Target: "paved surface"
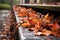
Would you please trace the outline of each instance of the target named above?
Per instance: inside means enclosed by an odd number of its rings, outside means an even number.
[[[9,14],[9,10],[0,10],[0,32],[3,26],[6,21],[6,19],[7,19]]]
[[[9,14],[9,10],[0,10],[0,33],[2,29],[3,28],[5,23],[6,23],[6,19],[7,19]],[[0,40],[3,40],[1,38],[0,36]]]

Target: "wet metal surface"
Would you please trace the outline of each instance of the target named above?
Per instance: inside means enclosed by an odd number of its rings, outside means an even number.
[[[59,38],[52,36],[36,36],[32,33],[34,32],[28,31],[28,29],[26,28],[24,28],[20,26],[18,29],[19,33],[19,38],[22,40],[60,40],[60,38]],[[17,23],[21,23],[18,21],[20,21],[18,16],[16,15],[17,13],[15,11],[15,15],[16,17]]]

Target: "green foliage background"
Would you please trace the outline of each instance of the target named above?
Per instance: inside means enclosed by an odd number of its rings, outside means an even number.
[[[18,4],[19,0],[5,0],[0,0],[0,9],[11,9],[11,5],[15,5]],[[12,3],[11,1],[12,1],[14,2]]]
[[[1,2],[0,3],[7,4],[11,4],[11,0],[0,0]],[[18,4],[19,0],[12,0],[13,2],[13,4]]]

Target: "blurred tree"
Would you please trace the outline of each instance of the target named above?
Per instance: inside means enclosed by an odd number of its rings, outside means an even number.
[[[14,5],[19,3],[19,0],[13,0],[13,3]]]
[[[11,0],[0,0],[0,3],[7,4],[11,4]],[[19,0],[12,0],[13,2],[13,4],[18,4]]]
[[[0,3],[6,4],[10,4],[10,0],[0,0]]]
[[[0,0],[0,4],[1,2],[1,0]]]

